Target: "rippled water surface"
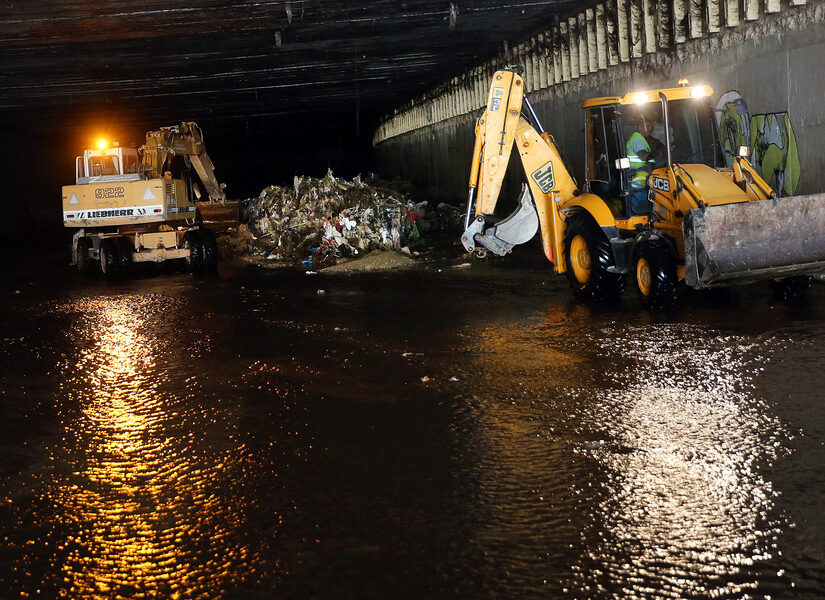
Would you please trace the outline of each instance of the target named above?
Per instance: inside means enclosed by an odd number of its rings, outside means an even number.
[[[511,269],[504,263],[459,270],[308,276],[301,272],[257,272],[228,264],[210,280],[146,270],[129,279],[111,282],[69,276],[62,266],[19,265],[2,285],[0,368],[0,598],[766,598],[825,598],[825,415],[822,373],[825,360],[825,286],[816,285],[808,302],[794,307],[774,301],[761,285],[727,294],[688,294],[678,314],[651,317],[630,296],[615,310],[572,303],[562,279],[540,270]]]

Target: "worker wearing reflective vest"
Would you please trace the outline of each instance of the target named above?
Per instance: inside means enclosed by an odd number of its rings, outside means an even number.
[[[637,129],[627,141],[626,146],[627,157],[630,162],[630,181],[631,191],[629,200],[631,215],[643,215],[647,213],[649,208],[647,200],[648,191],[647,187],[650,167],[648,161],[652,156],[651,148],[646,138],[650,135],[651,127],[644,116],[640,114]]]

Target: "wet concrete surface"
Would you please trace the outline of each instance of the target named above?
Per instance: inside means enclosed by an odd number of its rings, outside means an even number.
[[[0,598],[815,598],[825,596],[825,420],[821,374],[825,361],[825,286],[815,285],[807,302],[793,305],[773,301],[766,286],[751,285],[731,294],[688,294],[678,313],[652,316],[630,295],[615,309],[572,302],[564,280],[539,264],[516,268],[504,261],[456,271],[446,266],[391,273],[305,275],[302,271],[259,271],[234,263],[222,265],[216,277],[196,278],[170,269],[144,269],[130,278],[111,281],[75,276],[61,263],[28,256],[8,266],[0,292],[0,373]]]

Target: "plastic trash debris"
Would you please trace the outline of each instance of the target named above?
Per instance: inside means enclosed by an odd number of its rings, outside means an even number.
[[[460,378],[453,376],[449,378],[449,381],[454,382],[458,382]]]
[[[258,236],[257,243],[279,259],[310,264],[333,262],[339,258],[352,256],[376,249],[397,249],[417,241],[423,228],[423,218],[428,214],[426,202],[412,203],[405,193],[375,179],[362,180],[359,175],[350,181],[335,177],[330,170],[322,179],[297,175],[289,187],[271,186],[262,190],[258,197],[246,200],[242,205],[242,218],[254,235]]]
[[[421,378],[421,382],[425,383],[429,383],[431,380],[431,378],[427,376],[425,376]]]

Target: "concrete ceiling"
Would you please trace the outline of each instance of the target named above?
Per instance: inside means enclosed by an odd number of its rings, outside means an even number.
[[[574,0],[455,0],[285,1],[221,0],[0,0],[0,116],[7,123],[53,130],[95,121],[103,115],[121,126],[155,126],[189,118],[223,131],[267,125],[281,129],[297,128],[308,120],[325,125],[346,121],[353,131],[371,128],[376,117],[466,68],[497,54],[506,40],[511,43],[547,26],[555,16],[571,10]]]

